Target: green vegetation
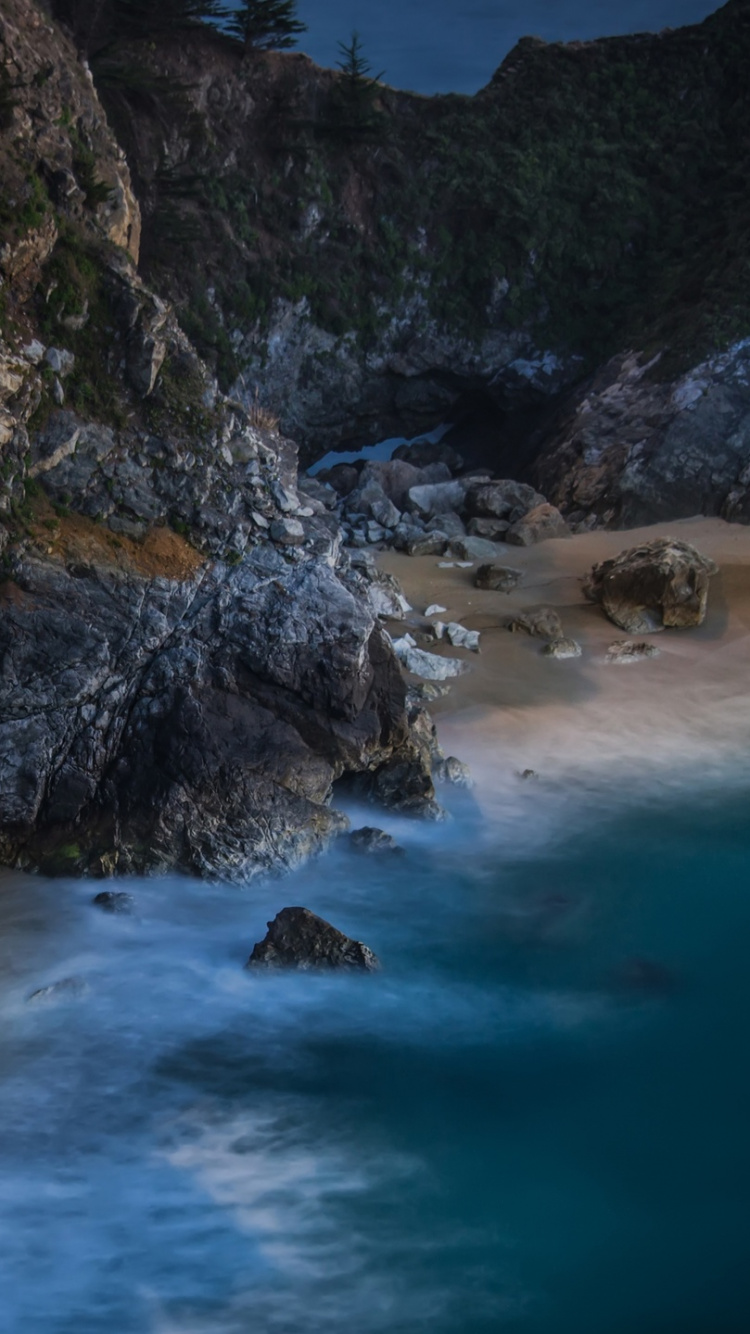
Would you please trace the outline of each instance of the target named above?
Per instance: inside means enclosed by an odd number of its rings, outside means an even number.
[[[240,40],[247,49],[285,49],[294,46],[299,35],[306,30],[306,25],[296,17],[296,0],[241,0],[239,7],[230,13],[227,27],[229,32]]]
[[[384,77],[384,70],[373,76],[371,65],[364,55],[360,35],[354,30],[348,43],[339,42],[340,58],[336,64],[341,73],[332,90],[327,110],[316,128],[319,134],[328,134],[346,143],[352,143],[378,139],[384,135],[387,123],[385,118],[376,108],[380,80]]]

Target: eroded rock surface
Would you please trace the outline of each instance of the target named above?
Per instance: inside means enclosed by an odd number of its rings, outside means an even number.
[[[666,537],[622,551],[617,557],[595,565],[582,588],[590,601],[599,603],[612,622],[631,634],[652,633],[667,628],[686,628],[702,624],[706,613],[710,577],[718,572],[715,563],[687,543]]]
[[[278,969],[290,968],[302,971],[326,971],[335,970],[373,972],[380,968],[379,960],[367,946],[349,937],[305,907],[288,907],[281,910],[269,924],[266,937],[255,945],[246,966],[249,969]]]

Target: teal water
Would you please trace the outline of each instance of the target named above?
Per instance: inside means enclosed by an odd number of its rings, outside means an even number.
[[[518,840],[487,831],[467,798],[445,826],[400,826],[408,851],[397,865],[358,860],[342,849],[284,881],[245,890],[172,879],[135,883],[136,917],[108,918],[90,906],[91,885],[7,877],[0,900],[3,970],[0,1035],[0,1251],[3,1255],[0,1330],[9,1334],[381,1334],[635,1334],[745,1334],[750,1327],[750,1166],[747,1022],[750,1011],[750,846],[747,791],[701,794],[693,783],[690,799],[637,801],[595,822],[589,809],[572,807],[539,847],[528,817]],[[376,949],[385,964],[382,975],[364,978],[254,977],[241,971],[250,948],[279,906],[302,901]],[[72,974],[88,981],[84,996],[30,1006],[33,989]]]

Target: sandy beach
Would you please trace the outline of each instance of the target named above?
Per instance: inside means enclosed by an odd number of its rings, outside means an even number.
[[[500,560],[523,571],[523,582],[510,594],[477,590],[473,585],[474,569],[441,568],[437,557],[411,558],[388,550],[379,557],[379,565],[399,579],[414,610],[407,615],[407,627],[423,647],[468,660],[471,669],[451,683],[451,693],[431,706],[444,749],[469,762],[477,780],[477,799],[495,819],[519,783],[518,773],[532,768],[541,780],[558,788],[590,788],[594,801],[598,792],[623,793],[635,782],[660,789],[687,781],[708,786],[750,773],[750,529],[715,519],[697,518],[625,531],[599,531],[541,543],[531,548],[501,547]],[[608,645],[627,636],[582,596],[580,581],[592,565],[643,540],[669,535],[689,542],[716,561],[721,572],[711,580],[707,617],[701,628],[663,631],[648,637],[660,656],[620,666],[606,661]],[[579,659],[555,660],[542,656],[543,640],[503,628],[512,613],[547,606],[557,610],[565,633],[579,642],[583,651]],[[441,617],[481,631],[480,654],[428,643],[420,637],[430,624],[421,614],[433,602],[447,608]],[[403,632],[395,622],[389,629],[395,634]]]

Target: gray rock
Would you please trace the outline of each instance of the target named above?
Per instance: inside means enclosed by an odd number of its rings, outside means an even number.
[[[351,832],[349,836],[349,843],[353,850],[364,855],[401,854],[403,850],[393,837],[381,829],[367,826]]]
[[[96,895],[91,902],[105,912],[118,915],[129,915],[133,913],[134,903],[133,896],[126,892],[102,891]]]
[[[515,568],[501,565],[496,563],[481,564],[474,577],[474,586],[480,589],[505,592],[510,592],[519,585],[523,577],[523,572]]]
[[[246,965],[248,969],[266,969],[291,968],[301,971],[335,970],[373,972],[380,968],[379,960],[367,946],[350,938],[326,921],[304,907],[288,907],[281,910],[269,924],[266,937],[255,945]]]
[[[411,488],[408,493],[408,506],[427,519],[443,513],[460,510],[464,502],[465,486],[457,479],[443,482],[421,485]]]
[[[394,450],[393,459],[406,461],[419,468],[423,468],[431,464],[440,463],[446,466],[451,473],[458,473],[464,466],[464,461],[461,455],[449,445],[441,441],[433,442],[425,439],[416,440],[400,445]]]
[[[506,628],[513,632],[524,632],[532,636],[554,640],[563,639],[563,627],[558,613],[548,607],[519,613],[507,622]]]
[[[474,786],[474,780],[468,765],[453,756],[439,760],[433,768],[433,774],[436,781],[470,789]]]
[[[470,536],[482,537],[492,541],[502,540],[510,527],[510,523],[508,519],[486,518],[472,518],[469,522],[466,530]]]
[[[570,530],[559,510],[545,502],[538,505],[510,527],[505,535],[505,539],[509,544],[527,547],[548,539],[572,536]]]
[[[449,511],[435,516],[426,522],[425,527],[427,532],[439,531],[451,539],[465,536],[465,527],[460,517],[454,513]]]
[[[466,512],[470,518],[492,518],[504,520],[513,523],[536,506],[544,502],[545,498],[528,485],[512,479],[478,482],[471,486],[466,495]]]
[[[450,553],[461,560],[470,561],[480,560],[487,561],[496,560],[501,550],[496,544],[484,538],[467,536],[453,539],[450,544]]]
[[[370,511],[373,519],[385,529],[394,529],[401,519],[401,513],[391,501],[384,495],[382,500],[376,500],[370,504]]]
[[[448,545],[448,539],[446,535],[438,530],[433,532],[416,534],[406,539],[405,550],[409,556],[422,556],[443,555]]]
[[[67,350],[49,346],[44,357],[47,364],[56,375],[63,378],[71,373],[75,364],[75,358],[74,354]]]
[[[660,652],[656,645],[643,641],[619,640],[614,642],[607,648],[606,661],[613,664],[624,665],[659,656]]]
[[[717,572],[717,566],[688,543],[667,538],[661,538],[621,552],[618,556],[594,566],[583,586],[584,593],[591,601],[599,603],[611,621],[630,634],[652,633],[667,628],[687,628],[702,624],[706,614],[709,578]]]
[[[547,657],[564,660],[565,659],[577,658],[581,656],[582,652],[581,646],[571,638],[563,637],[552,640],[546,644],[542,650],[542,654]]]
[[[461,675],[469,668],[465,661],[441,656],[427,652],[402,639],[394,642],[394,651],[408,671],[427,680],[444,680]]]
[[[270,535],[273,541],[287,546],[302,546],[305,541],[305,529],[303,525],[298,519],[290,518],[280,518],[272,523],[270,527]]]
[[[445,638],[455,647],[462,647],[478,653],[480,640],[480,631],[470,630],[455,622],[451,622],[443,626],[438,622],[435,628],[437,638]],[[437,633],[439,626],[441,633]]]

